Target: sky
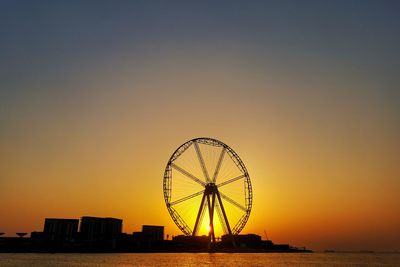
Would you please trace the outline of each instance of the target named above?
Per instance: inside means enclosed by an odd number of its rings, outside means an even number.
[[[242,233],[257,233],[265,238],[264,230],[272,241],[316,249],[399,251],[400,247],[400,89],[400,5],[398,1],[88,1],[21,1],[1,0],[0,8],[0,231],[11,237],[17,232],[42,231],[45,217],[78,218],[85,215],[123,218],[123,232],[139,231],[143,224],[166,225],[165,233],[171,236],[180,233],[170,217],[164,202],[162,182],[165,167],[170,156],[181,144],[195,137],[211,137],[223,141],[237,152],[249,172],[254,194],[252,213]]]

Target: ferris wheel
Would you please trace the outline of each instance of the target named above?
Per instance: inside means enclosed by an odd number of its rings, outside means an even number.
[[[209,235],[213,243],[217,237],[226,234],[235,235],[241,232],[249,218],[252,206],[252,188],[250,178],[245,166],[240,158],[229,146],[218,140],[210,138],[195,138],[183,144],[177,148],[170,158],[165,169],[163,183],[164,197],[167,208],[174,222],[185,235]]]

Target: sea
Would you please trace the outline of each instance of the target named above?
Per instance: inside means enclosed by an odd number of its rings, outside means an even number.
[[[33,253],[0,253],[0,267],[46,266],[57,267],[83,266],[87,267],[124,266],[193,266],[197,267],[206,266],[315,266],[400,266],[400,253],[139,253],[80,254],[76,253],[37,254]]]

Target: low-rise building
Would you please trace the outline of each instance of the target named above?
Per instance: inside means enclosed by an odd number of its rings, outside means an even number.
[[[77,219],[70,219],[50,218],[46,218],[44,223],[43,238],[46,240],[52,241],[69,242],[73,242],[77,236],[79,220]]]
[[[179,236],[174,236],[172,239],[173,243],[177,245],[178,248],[187,249],[206,249],[208,246],[210,241],[210,237],[205,235],[201,236],[195,236],[177,235]]]
[[[254,234],[246,234],[242,235],[223,235],[221,239],[221,243],[223,247],[231,247],[234,243],[237,247],[244,248],[261,248],[263,245],[261,238],[261,236]]]
[[[95,241],[102,241],[115,240],[122,232],[122,219],[112,218],[103,218],[95,217],[85,216],[81,218],[80,231],[80,236],[81,240],[86,241],[94,242]]]
[[[142,228],[142,238],[143,240],[152,242],[156,241],[160,241],[164,240],[164,226],[157,226],[147,225],[143,225]]]

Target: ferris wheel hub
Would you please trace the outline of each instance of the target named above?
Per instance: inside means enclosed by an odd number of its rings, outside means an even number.
[[[205,194],[208,195],[212,195],[212,194],[217,192],[218,191],[217,187],[215,183],[209,183],[205,185]]]

